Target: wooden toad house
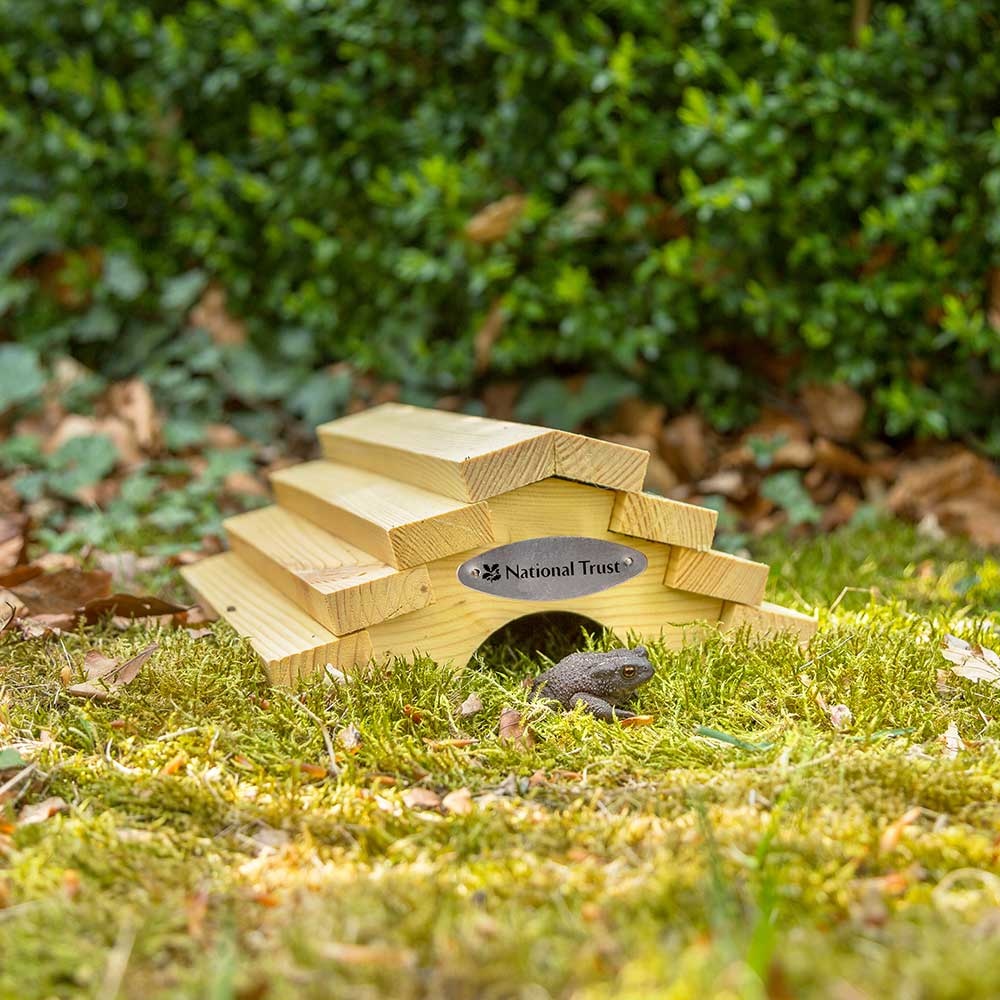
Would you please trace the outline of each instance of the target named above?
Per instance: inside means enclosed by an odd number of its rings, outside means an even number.
[[[760,634],[789,629],[804,641],[816,630],[813,618],[763,601],[768,566],[711,550],[716,512],[642,492],[648,452],[557,430],[390,403],[322,425],[318,432],[325,458],[282,469],[271,476],[276,504],[230,518],[225,524],[230,550],[184,569],[184,576],[198,595],[252,643],[273,682],[286,684],[330,665],[340,670],[390,657],[426,653],[438,661],[464,665],[492,632],[534,612],[572,612],[626,637],[629,632],[676,647],[704,636],[705,627],[749,627]]]

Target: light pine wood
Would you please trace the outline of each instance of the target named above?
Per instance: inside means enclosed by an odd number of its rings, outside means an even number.
[[[369,633],[362,631],[342,636],[334,635],[264,581],[234,553],[224,553],[183,568],[182,576],[203,603],[213,609],[250,643],[263,662],[270,681],[276,684],[290,684],[330,665],[340,670],[348,670],[357,664],[365,664],[371,658],[372,648]]]
[[[641,492],[650,456],[645,450],[557,430],[554,439],[554,471],[557,476],[605,487]]]
[[[661,544],[637,539],[628,542],[648,557],[648,567],[642,574],[611,589],[579,598],[549,602],[498,598],[466,588],[455,578],[458,564],[492,546],[435,561],[427,566],[436,603],[422,611],[370,627],[375,659],[424,652],[436,660],[462,666],[491,634],[512,620],[543,611],[567,611],[582,615],[615,632],[624,642],[630,633],[663,640],[671,649],[703,637],[705,628],[714,628],[721,614],[722,600],[670,590],[662,583],[671,549]],[[490,501],[496,545],[552,534],[581,535],[612,541],[622,540],[607,529],[615,497],[613,492],[562,480],[550,479],[495,497]]]
[[[767,565],[720,552],[695,550],[673,547],[664,578],[666,585],[680,590],[749,605],[759,605],[762,601],[769,570]]]
[[[489,544],[493,538],[489,509],[485,502],[467,504],[367,470],[327,461],[312,461],[280,470],[270,476],[276,498],[281,506],[308,519],[320,527],[396,568],[411,568],[454,553]]]
[[[322,425],[318,431],[324,455],[333,461],[373,471],[461,501],[472,502],[485,499],[554,474],[553,430],[400,404],[389,403]]]
[[[764,636],[790,632],[796,635],[801,644],[807,643],[817,631],[817,618],[792,609],[787,608],[765,601],[758,607],[725,602],[723,606],[721,624],[723,629],[737,629],[748,625],[754,633]]]
[[[710,549],[713,540],[718,513],[711,509],[639,492],[624,492],[617,495],[610,524],[610,530],[628,535],[699,550]]]
[[[369,554],[335,537],[304,518],[272,505],[228,519],[224,524],[231,548],[260,576],[336,635],[343,635],[426,606],[433,600],[427,570],[423,567],[397,571]]]

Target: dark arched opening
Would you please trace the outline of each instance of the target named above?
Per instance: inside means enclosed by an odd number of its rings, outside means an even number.
[[[504,673],[521,673],[526,659],[538,663],[543,656],[555,661],[584,648],[588,635],[598,637],[604,632],[604,626],[592,619],[572,612],[546,611],[526,615],[509,622],[494,632],[479,646],[470,662],[470,666],[478,666]]]

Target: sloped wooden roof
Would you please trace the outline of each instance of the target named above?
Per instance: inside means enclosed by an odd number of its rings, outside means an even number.
[[[768,567],[711,549],[717,515],[713,510],[640,492],[649,456],[645,451],[556,430],[396,404],[386,404],[319,427],[324,459],[277,471],[271,478],[278,504],[228,519],[225,526],[232,551],[187,568],[183,573],[194,589],[254,644],[275,679],[284,680],[311,669],[326,655],[334,665],[366,660],[373,648],[366,630],[432,606],[436,599],[427,568],[436,561],[508,541],[497,535],[492,500],[552,478],[569,479],[601,491],[614,490],[599,524],[586,521],[588,531],[628,536],[663,546],[662,587],[717,600],[722,621],[766,631],[789,626],[805,637],[815,626],[813,620],[773,606],[761,609]],[[571,533],[572,505],[546,518],[540,510],[539,533]],[[569,494],[568,504],[578,504],[585,494]]]

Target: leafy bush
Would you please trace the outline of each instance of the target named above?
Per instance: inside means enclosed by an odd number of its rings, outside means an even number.
[[[220,411],[222,397],[282,401],[308,419],[321,419],[343,405],[344,387],[315,372],[338,359],[403,384],[405,396],[418,401],[472,387],[483,377],[584,370],[632,380],[673,406],[700,405],[721,428],[746,420],[768,380],[842,379],[870,394],[872,430],[970,435],[1000,453],[996,397],[1000,377],[1000,183],[998,13],[976,0],[929,0],[879,5],[851,44],[852,4],[827,0],[606,0],[598,5],[520,0],[407,3],[400,0],[89,0],[0,0],[0,187],[0,312],[18,340],[39,354],[70,353],[112,378],[142,370],[179,415]],[[192,322],[191,309],[210,287],[225,289],[228,310],[244,319],[255,351],[221,346]]]

